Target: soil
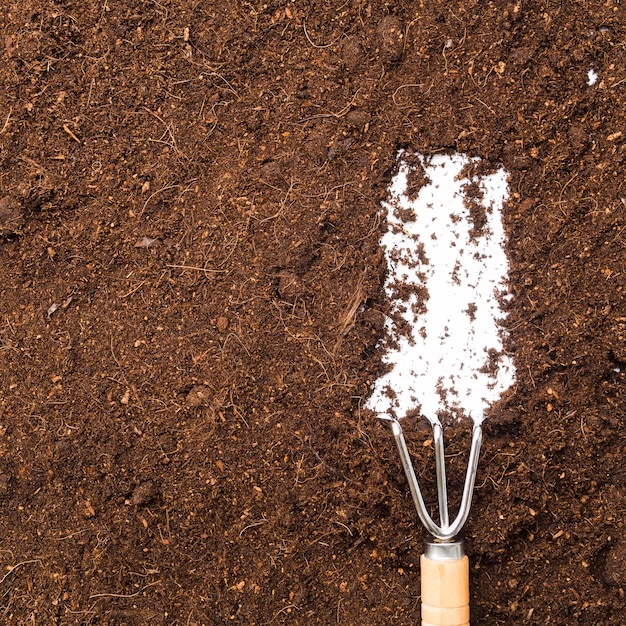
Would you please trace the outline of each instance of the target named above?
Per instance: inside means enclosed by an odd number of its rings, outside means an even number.
[[[412,624],[419,622],[419,557],[426,534],[417,520],[389,429],[362,407],[381,368],[378,346],[388,305],[382,288],[385,269],[378,243],[383,227],[381,206],[399,147],[427,154],[457,150],[509,170],[512,196],[505,209],[512,272],[509,323],[518,385],[489,413],[474,502],[464,535],[471,565],[472,624],[624,624],[626,575],[625,379],[626,375],[625,159],[626,17],[618,0],[573,1],[249,0],[6,1],[1,4],[0,175],[0,609],[2,624],[127,625]],[[407,435],[425,494],[433,502],[433,470],[428,429],[415,420]],[[447,428],[451,502],[456,503],[468,450],[469,430]],[[599,81],[587,84],[592,67]]]

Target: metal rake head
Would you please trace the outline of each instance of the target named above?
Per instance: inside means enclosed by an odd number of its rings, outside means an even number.
[[[439,517],[439,524],[435,523],[428,511],[424,502],[399,420],[391,418],[391,426],[415,506],[420,519],[425,527],[435,539],[444,542],[452,542],[461,530],[469,515],[477,469],[482,437],[482,430],[480,424],[473,424],[472,439],[462,498],[458,513],[452,524],[449,519],[444,449],[443,429],[439,423],[432,423],[435,456]]]

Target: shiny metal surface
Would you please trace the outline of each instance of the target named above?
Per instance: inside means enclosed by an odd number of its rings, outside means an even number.
[[[460,532],[468,517],[470,509],[477,469],[482,437],[482,430],[479,424],[474,425],[472,433],[472,441],[461,502],[458,513],[454,521],[450,524],[448,507],[444,449],[443,432],[440,424],[433,424],[433,436],[436,464],[437,485],[439,512],[439,525],[434,521],[427,510],[413,467],[401,426],[399,420],[390,420],[393,433],[412,496],[419,518],[433,537],[444,542],[451,542]]]
[[[448,542],[425,542],[425,548],[424,553],[425,557],[434,560],[457,560],[461,559],[465,556],[464,543],[461,539],[456,541]]]

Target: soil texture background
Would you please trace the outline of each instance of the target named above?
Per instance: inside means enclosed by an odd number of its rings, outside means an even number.
[[[464,534],[471,565],[472,624],[626,624],[626,497],[624,392],[626,381],[626,216],[625,161],[626,14],[618,1],[211,0],[6,0],[0,8],[0,622],[9,625],[411,625],[419,623],[419,558],[426,535],[417,520],[389,429],[363,407],[381,366],[377,348],[388,307],[383,288],[385,264],[378,242],[384,226],[381,207],[400,147],[429,155],[458,150],[510,171],[510,199],[504,209],[513,294],[508,321],[518,375],[516,387],[489,413],[472,512]],[[407,423],[411,449],[426,496],[434,502],[431,434],[418,422]],[[455,509],[469,446],[468,428],[447,429],[451,502]]]

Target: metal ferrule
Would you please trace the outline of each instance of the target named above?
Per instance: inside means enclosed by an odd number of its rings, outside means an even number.
[[[442,560],[457,560],[461,559],[465,556],[464,543],[461,539],[453,542],[425,542],[424,556],[429,559],[441,561]]]

